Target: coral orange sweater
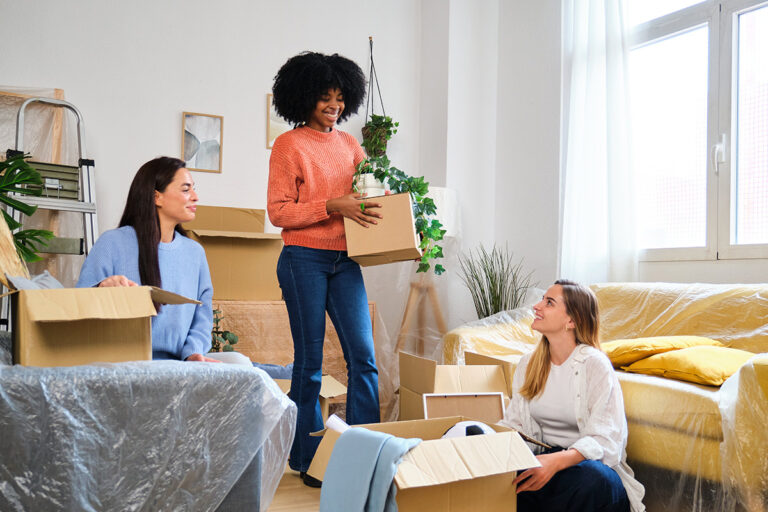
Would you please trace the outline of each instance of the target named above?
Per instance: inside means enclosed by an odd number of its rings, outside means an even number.
[[[326,210],[326,201],[352,192],[352,181],[356,164],[363,160],[365,155],[360,145],[352,135],[335,129],[326,133],[303,126],[280,135],[274,142],[270,162],[267,207],[270,221],[274,225],[283,228],[282,237],[285,245],[298,245],[317,249],[346,250],[346,242],[342,215],[338,214],[329,215]]]

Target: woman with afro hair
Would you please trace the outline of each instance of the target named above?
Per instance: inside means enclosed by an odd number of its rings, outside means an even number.
[[[362,148],[352,135],[338,130],[335,126],[359,110],[365,96],[366,80],[359,66],[344,56],[305,52],[291,58],[278,70],[273,87],[274,108],[279,115],[294,125],[294,129],[281,135],[274,141],[270,162],[267,208],[271,224],[281,227],[284,246],[278,262],[277,275],[288,311],[294,346],[294,360],[290,396],[298,408],[296,436],[290,453],[289,466],[300,474],[305,485],[319,487],[322,482],[305,474],[321,439],[308,434],[324,428],[319,403],[326,311],[336,328],[347,366],[348,376],[346,420],[351,424],[379,422],[378,376],[368,302],[360,267],[347,256],[343,218],[347,217],[366,227],[382,216],[373,209],[381,205],[351,192],[355,165],[365,158]]]

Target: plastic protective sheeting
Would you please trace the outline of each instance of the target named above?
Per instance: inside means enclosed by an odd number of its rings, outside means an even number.
[[[726,285],[659,283],[612,283],[592,286],[600,303],[601,341],[668,335],[693,335],[710,337],[732,347],[755,352],[755,356],[719,388],[664,378],[616,371],[622,387],[629,430],[627,450],[628,462],[646,489],[645,503],[649,510],[727,511],[732,510],[768,511],[768,353],[768,285]],[[533,349],[541,336],[529,328],[534,317],[528,307],[502,313],[453,329],[444,337],[443,354],[446,363],[462,364],[465,350],[512,360]]]
[[[213,511],[227,498],[224,509],[238,508],[238,504],[259,502],[262,512],[267,509],[283,473],[295,430],[296,408],[264,371],[237,365],[158,361],[47,368],[0,365],[0,511],[27,510],[137,511],[170,510]],[[244,501],[228,498],[230,494],[248,498]]]

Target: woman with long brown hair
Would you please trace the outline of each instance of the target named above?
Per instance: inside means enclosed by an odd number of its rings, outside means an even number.
[[[598,304],[594,293],[588,288],[568,280],[559,280],[545,292],[543,299],[533,307],[535,317],[531,327],[543,335],[533,352],[522,357],[513,377],[513,396],[505,414],[505,424],[549,446],[544,449],[536,445],[540,467],[523,471],[516,479],[519,511],[535,510],[602,511],[643,511],[644,487],[634,479],[633,472],[626,463],[627,426],[621,389],[609,359],[600,349]]]
[[[204,249],[198,243],[186,237],[181,224],[195,219],[198,198],[191,175],[184,161],[169,157],[158,157],[142,165],[133,179],[119,227],[101,234],[82,267],[77,287],[95,287],[152,285],[199,300],[202,305],[188,304],[162,306],[157,316],[152,318],[152,339],[153,359],[172,359],[192,361],[221,362],[205,356],[211,346],[213,288]]]

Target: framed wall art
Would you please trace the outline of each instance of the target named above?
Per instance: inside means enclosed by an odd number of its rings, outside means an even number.
[[[187,112],[183,112],[182,137],[182,159],[186,161],[188,170],[222,173],[223,130],[223,116]]]
[[[271,150],[274,140],[281,134],[292,129],[291,125],[277,114],[274,108],[272,100],[273,96],[270,92],[267,96],[267,122],[266,131],[267,135],[266,148]]]

